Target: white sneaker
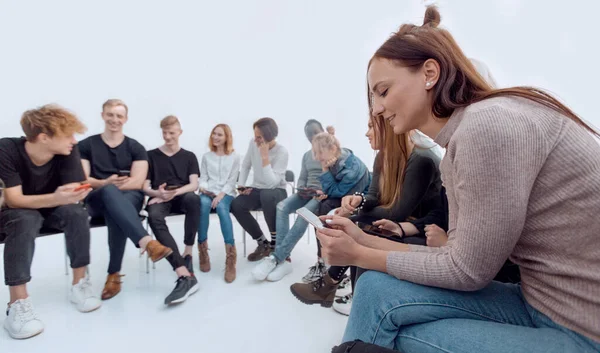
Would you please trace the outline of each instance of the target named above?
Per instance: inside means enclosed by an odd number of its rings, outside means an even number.
[[[100,298],[95,295],[88,277],[86,276],[80,280],[77,284],[73,285],[70,292],[70,300],[76,307],[78,311],[85,313],[93,311],[97,309],[101,306],[101,302]]]
[[[39,318],[33,307],[29,298],[25,299],[21,299],[16,301],[10,305],[7,312],[7,316],[4,322],[4,327],[10,336],[15,339],[26,339],[37,335],[43,332],[44,328],[44,324]]]
[[[287,275],[291,273],[293,271],[293,267],[291,263],[287,261],[281,262],[283,263],[278,264],[276,268],[267,276],[267,280],[272,282],[276,282],[279,281]]]
[[[350,315],[350,313],[352,305],[352,300],[353,294],[348,295],[341,298],[336,298],[333,304],[333,307],[335,311],[341,314],[348,316]]]
[[[259,264],[252,270],[252,274],[255,279],[259,281],[264,281],[271,272],[275,269],[277,265],[277,261],[273,255],[269,255],[268,257],[263,258]]]
[[[340,283],[337,290],[335,294],[335,297],[344,297],[352,293],[352,288],[351,284],[350,279],[349,277],[345,277]]]

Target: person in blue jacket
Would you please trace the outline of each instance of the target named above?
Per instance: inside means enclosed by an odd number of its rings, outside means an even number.
[[[321,202],[317,215],[324,215],[341,206],[341,201],[344,196],[367,192],[371,181],[371,175],[367,167],[350,149],[342,148],[336,137],[327,133],[322,133],[313,137],[312,146],[314,156],[321,164],[323,172],[320,177],[322,190],[317,197]],[[316,271],[316,276],[309,278],[310,273],[302,279],[304,283],[297,283],[291,286],[292,293],[301,301],[308,304],[317,299],[312,297],[318,293],[313,290],[313,286],[319,286],[324,281],[333,281],[325,271]],[[320,246],[318,252],[319,262],[324,270],[326,266],[321,258]],[[328,302],[333,303],[333,298],[328,298]],[[324,300],[319,298],[319,304]]]

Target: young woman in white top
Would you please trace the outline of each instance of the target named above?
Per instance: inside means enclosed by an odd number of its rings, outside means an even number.
[[[198,234],[198,244],[200,259],[200,268],[202,272],[210,272],[210,262],[207,239],[211,209],[215,209],[219,218],[226,249],[226,260],[225,281],[231,283],[236,278],[236,253],[230,209],[231,203],[236,195],[236,182],[239,174],[240,162],[239,156],[234,152],[232,132],[229,126],[225,124],[218,124],[212,130],[209,143],[210,152],[204,154],[201,161],[200,186],[200,197],[201,209],[200,224]]]

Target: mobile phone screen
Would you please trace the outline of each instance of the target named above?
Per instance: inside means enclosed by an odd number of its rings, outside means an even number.
[[[328,228],[328,226],[312,212],[306,208],[302,207],[295,212],[309,223],[318,229]]]
[[[357,224],[361,229],[367,233],[380,236],[387,237],[399,237],[399,234],[397,234],[391,231],[379,228],[375,226],[368,224],[359,222]]]

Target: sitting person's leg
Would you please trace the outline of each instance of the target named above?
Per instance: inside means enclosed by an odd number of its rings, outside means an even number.
[[[269,243],[263,233],[256,219],[252,216],[251,211],[261,207],[260,193],[260,189],[253,189],[249,195],[239,195],[231,202],[231,212],[245,231],[249,233],[252,238],[257,241],[258,245],[254,252],[248,255],[248,261],[257,261],[268,255],[269,249]]]
[[[276,248],[286,236],[290,230],[289,221],[289,215],[294,212],[308,204],[312,199],[307,199],[301,198],[298,194],[294,194],[289,197],[285,199],[277,204],[276,213]]]
[[[233,230],[233,226],[230,212],[231,204],[235,197],[226,194],[216,207],[216,211],[219,218],[221,231],[223,236],[226,252],[226,264],[224,278],[224,280],[228,283],[235,281],[236,275],[237,251],[235,245]]]
[[[289,214],[304,206],[314,213],[318,208],[319,202],[313,199],[306,200],[301,198],[297,195],[293,195],[277,204],[277,240],[275,249],[272,254],[257,266],[252,273],[255,279],[260,280],[278,281],[288,274],[292,272],[292,265],[287,261],[293,249],[299,240],[306,231],[308,224],[302,217],[298,217],[290,230],[289,227]]]
[[[179,251],[175,240],[169,230],[165,219],[172,211],[177,212],[184,212],[185,208],[185,194],[177,197],[170,201],[151,205],[147,207],[149,223],[156,238],[161,244],[171,249],[172,253],[166,257],[178,277],[175,288],[165,299],[164,303],[167,305],[183,302],[198,289],[198,281],[192,273],[193,270],[187,268],[184,260]],[[198,228],[197,222],[193,222],[193,230],[186,228],[185,230],[190,232],[193,239]],[[188,197],[187,203],[193,202],[195,206],[199,209],[199,200],[197,198]],[[198,220],[199,214],[192,209],[193,215],[186,214],[186,221],[189,216],[194,216]]]
[[[200,268],[201,272],[206,272],[210,271],[210,261],[208,253],[208,245],[207,241],[210,217],[210,213],[212,209],[212,203],[213,199],[205,194],[199,195],[200,201],[200,210],[198,234],[198,249]],[[184,253],[185,256],[190,255],[193,248],[193,243],[189,246],[186,242],[186,249]]]
[[[445,319],[463,319],[484,321],[528,327],[533,327],[533,323],[518,285],[492,282],[482,290],[471,292],[463,292],[425,286],[399,280],[390,275],[374,271],[369,271],[360,277],[354,294],[353,307],[346,329],[343,342],[352,341],[356,339],[389,348],[396,347],[398,334],[412,325],[423,324]]]
[[[188,192],[173,199],[171,203],[172,205],[171,212],[180,213],[185,214],[184,229],[184,243],[185,247],[193,247],[195,242],[195,238],[199,228],[200,218],[200,199],[198,195],[192,192]],[[182,257],[184,260],[186,268],[191,272],[193,272],[193,265],[191,253],[190,254]],[[179,253],[179,252],[175,247],[173,250]],[[210,268],[210,261],[208,261],[209,266]]]
[[[87,211],[80,204],[72,204],[58,207],[47,212],[47,215],[43,225],[50,228],[63,231],[65,236],[67,253],[70,259],[71,268],[73,269],[73,286],[70,293],[70,301],[75,304],[78,310],[82,312],[90,312],[98,309],[101,305],[101,301],[96,295],[86,274],[86,269],[90,262],[90,239],[89,216]]]
[[[32,305],[28,295],[26,285],[31,279],[31,265],[33,258],[35,246],[35,239],[38,235],[44,219],[39,211],[27,209],[4,209],[0,214],[0,229],[4,238],[4,271],[5,283],[9,288],[10,297],[7,311],[8,315],[4,321],[4,327],[12,338],[23,339],[35,336],[43,331],[44,326]]]
[[[395,341],[394,349],[406,353],[472,352],[491,353],[511,352],[518,353],[551,353],[574,352],[591,353],[600,351],[600,343],[594,342],[552,322],[549,318],[537,311],[533,316],[531,310],[536,310],[528,306],[529,313],[533,320],[533,327],[526,327],[518,325],[512,325],[499,322],[468,319],[444,319],[426,323],[407,326],[399,331]]]
[[[260,190],[260,198],[261,206],[263,210],[263,215],[267,224],[270,234],[270,253],[274,250],[276,243],[276,236],[277,206],[279,203],[287,198],[287,192],[283,189],[278,188],[274,189],[266,189]]]
[[[102,295],[103,300],[110,299],[119,293],[121,288],[121,277],[120,272],[124,255],[127,238],[131,239],[135,246],[147,251],[152,261],[156,262],[171,254],[172,250],[151,238],[141,224],[139,213],[143,204],[144,195],[139,191],[122,191],[113,185],[108,185],[91,192],[86,199],[86,203],[88,211],[92,217],[104,217],[108,230],[108,238],[110,257],[108,269],[108,275]]]

